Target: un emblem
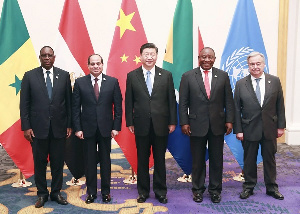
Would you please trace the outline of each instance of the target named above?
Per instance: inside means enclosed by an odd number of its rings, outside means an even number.
[[[248,75],[249,74],[247,61],[247,57],[250,53],[254,51],[252,48],[248,47],[242,47],[242,48],[234,50],[232,54],[228,56],[228,57],[225,62],[221,67],[221,69],[225,71],[229,74],[232,90],[234,93],[236,83],[238,80]]]

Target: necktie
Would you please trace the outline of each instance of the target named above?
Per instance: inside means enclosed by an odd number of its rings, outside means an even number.
[[[46,80],[46,85],[48,93],[49,99],[51,99],[52,95],[52,85],[50,75],[50,71],[46,71],[47,75]]]
[[[147,76],[146,83],[149,94],[150,96],[152,92],[151,76],[150,78],[150,76],[151,72],[149,71],[147,71]]]
[[[208,98],[210,98],[210,86],[209,82],[208,73],[210,71],[205,70],[207,71],[204,71],[205,75],[204,82],[205,87]]]
[[[260,87],[259,83],[261,78],[254,79],[256,80],[256,91],[255,92],[260,105],[261,105],[261,98]]]
[[[99,96],[99,91],[98,78],[95,78],[94,89],[94,91],[96,98],[97,101]]]

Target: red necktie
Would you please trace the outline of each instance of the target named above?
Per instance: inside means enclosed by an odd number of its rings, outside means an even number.
[[[208,73],[210,71],[205,70],[207,71],[204,71],[205,75],[204,82],[205,87],[208,98],[210,98],[210,86],[209,82]]]
[[[99,88],[97,80],[98,82],[98,78],[95,78],[94,91],[96,98],[96,100],[98,100],[99,94]]]

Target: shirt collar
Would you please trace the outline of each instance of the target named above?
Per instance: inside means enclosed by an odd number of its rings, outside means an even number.
[[[200,70],[203,74],[205,70],[204,69],[200,67]],[[211,71],[212,72],[212,68],[208,70],[210,74]]]
[[[102,73],[97,77],[99,81],[100,79],[102,82]],[[91,74],[90,74],[92,82],[93,81],[94,81],[96,77],[95,77]]]
[[[46,74],[46,71],[50,71],[50,74],[53,74],[53,67],[52,67],[48,70],[43,67],[42,66],[43,74]]]
[[[265,77],[264,71],[261,76],[259,77],[262,81],[263,79],[264,81]],[[252,81],[256,81],[257,77],[256,79],[255,77],[251,75],[251,79]]]
[[[142,66],[142,68],[144,76],[146,75],[148,70],[146,69]],[[154,75],[155,73],[155,66],[150,70],[148,71],[152,72],[150,73]]]

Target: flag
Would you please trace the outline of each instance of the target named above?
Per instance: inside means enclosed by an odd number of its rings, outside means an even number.
[[[85,22],[78,0],[65,0],[58,30],[59,30],[58,36],[56,44],[55,53],[56,57],[55,66],[59,67],[69,72],[71,80],[72,85],[74,85],[75,79],[79,77],[90,73],[87,66],[87,60],[90,55],[95,53],[94,52],[93,48]],[[81,141],[72,133],[72,135],[68,140],[67,138],[65,153],[65,161],[70,171],[75,178],[78,179],[84,175],[84,165],[83,146]]]
[[[4,0],[2,10],[0,25],[0,108],[0,142],[3,146],[8,154],[27,179],[34,174],[34,169],[32,151],[30,143],[25,139],[21,130],[21,125],[19,107],[21,83],[24,73],[38,66],[38,61],[21,11],[17,0]]]
[[[264,54],[265,58],[265,72],[268,73],[268,61],[266,52],[255,8],[252,0],[239,0],[236,7],[234,16],[231,25],[227,40],[221,59],[221,69],[228,72],[230,78],[231,86],[234,93],[236,82],[249,74],[248,70],[247,57],[251,52],[256,51]],[[240,141],[236,139],[236,135],[232,133],[229,135],[225,136],[225,140],[242,169],[244,164],[243,159],[243,149]],[[257,163],[261,162],[262,160],[260,149],[259,150],[259,154],[257,159]]]
[[[193,68],[193,10],[191,0],[178,0],[175,11],[172,25],[170,31],[163,63],[163,68],[171,72],[173,76],[176,97],[177,103],[177,111],[178,109],[178,99],[180,103],[178,94],[181,77],[183,73]],[[168,142],[168,149],[178,164],[184,172],[187,175],[191,174],[192,168],[192,161],[189,137],[185,135],[181,132],[181,128],[179,122],[174,132],[169,135]],[[180,116],[177,114],[178,118]],[[199,33],[200,36],[200,30]]]
[[[106,74],[117,78],[119,82],[123,99],[125,98],[126,83],[127,73],[133,70],[142,65],[139,57],[141,52],[139,52],[141,45],[147,43],[147,40],[142,23],[137,6],[135,0],[123,0],[121,6],[115,30],[110,52],[107,65],[107,69]],[[122,129],[118,136],[115,139],[119,145],[132,168],[134,172],[137,172],[137,154],[135,140],[134,135],[130,132],[126,126],[125,118],[125,114],[123,112],[122,119]],[[153,160],[151,157],[150,164],[150,168],[153,164]],[[124,100],[122,104],[124,110],[125,109]]]

